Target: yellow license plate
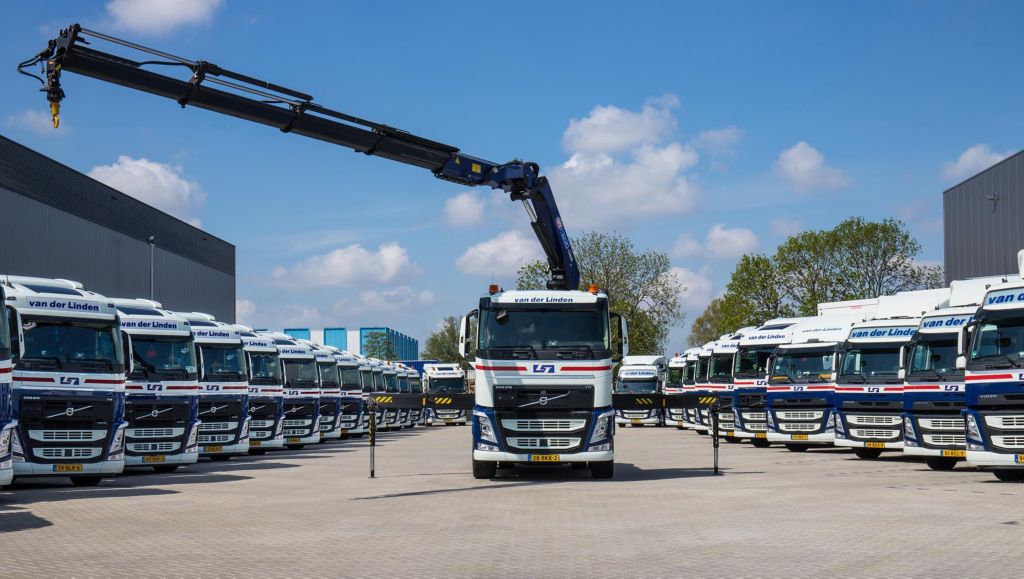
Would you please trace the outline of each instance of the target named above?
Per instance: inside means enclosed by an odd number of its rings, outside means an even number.
[[[249,442],[250,447],[260,447],[262,441],[260,440],[254,440],[250,439]]]
[[[966,458],[966,450],[943,450],[942,455],[944,457]]]
[[[218,452],[222,452],[225,448],[221,445],[212,445],[204,447],[204,451],[208,453]]]
[[[54,464],[53,467],[53,472],[63,473],[78,472],[84,472],[84,464]]]
[[[808,435],[806,434],[795,434],[791,435],[791,440],[808,440]]]
[[[755,433],[755,438],[761,439],[765,439],[767,437],[766,433],[762,432],[759,432]]]
[[[687,424],[683,421],[677,421],[677,425],[680,426],[684,426]]]
[[[296,443],[300,443],[301,439],[298,437],[290,437],[287,439],[287,443],[292,444]]]
[[[560,462],[560,455],[555,454],[553,455],[530,455],[530,462]]]
[[[339,431],[341,435],[345,435],[349,434],[349,430],[347,429],[340,429]]]
[[[865,444],[866,448],[884,449],[885,447],[885,443],[883,442],[866,442]]]
[[[454,424],[456,421],[453,419],[445,419],[444,422],[446,424]]]
[[[724,435],[727,437],[732,437],[735,435],[734,431],[726,431]]]
[[[1015,456],[1015,462],[1018,463],[1024,463],[1024,454],[1019,454]]]
[[[143,456],[142,461],[144,463],[162,463],[166,462],[166,455],[146,455],[148,456]]]
[[[642,424],[642,420],[640,419],[631,419],[631,424],[637,425]]]

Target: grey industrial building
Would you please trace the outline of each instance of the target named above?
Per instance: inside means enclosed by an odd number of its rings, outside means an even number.
[[[0,210],[3,216],[4,243],[0,245],[0,274],[22,275],[72,279],[84,283],[87,288],[111,297],[150,297],[152,268],[152,296],[170,310],[205,311],[224,321],[234,322],[235,316],[235,246],[0,135]]]
[[[1016,272],[1018,268],[1017,253],[1024,248],[1024,151],[1021,151],[947,190],[943,194],[944,240],[944,264],[946,281]]]

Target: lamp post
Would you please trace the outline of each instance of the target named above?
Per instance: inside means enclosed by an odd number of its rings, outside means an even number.
[[[147,238],[150,248],[150,300],[154,300],[155,291],[154,288],[154,265],[155,243],[155,236],[151,235]]]

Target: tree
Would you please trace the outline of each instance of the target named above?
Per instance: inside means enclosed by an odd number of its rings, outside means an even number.
[[[432,333],[427,337],[422,355],[426,359],[435,359],[442,362],[463,363],[463,359],[459,352],[458,344],[460,319],[455,316],[446,316],[442,321],[440,329]]]
[[[759,324],[766,320],[781,317],[789,317],[793,315],[793,308],[781,293],[779,271],[772,259],[762,254],[742,255],[731,276],[726,288],[727,304],[734,312],[731,322],[735,324],[732,329]]]
[[[773,260],[779,278],[780,292],[790,303],[793,310],[798,314],[804,316],[817,315],[817,303],[844,299],[847,294],[841,291],[845,280],[842,274],[842,264],[838,263],[835,236],[829,231],[805,231],[789,237],[776,251]]]
[[[377,358],[383,360],[394,360],[397,356],[394,349],[394,345],[385,332],[377,331],[366,334],[366,340],[363,349],[363,354],[368,357]]]
[[[630,239],[618,233],[587,232],[571,240],[581,276],[581,290],[589,284],[596,284],[608,292],[611,309],[623,315],[629,322],[630,352],[637,354],[658,354],[664,351],[670,328],[681,323],[684,318],[680,304],[680,295],[685,289],[672,271],[668,254],[652,251],[638,252]],[[545,289],[548,278],[548,266],[543,260],[523,264],[518,273],[517,289]]]
[[[862,218],[848,218],[830,232],[835,236],[836,257],[845,269],[844,285],[849,294],[855,296],[874,296],[887,295],[902,291],[942,287],[941,266],[918,266],[913,259],[920,253],[921,245],[909,233],[902,222],[894,219],[886,219],[880,222],[867,222]]]
[[[737,309],[725,303],[726,297],[713,299],[704,311],[694,321],[691,327],[687,342],[690,347],[698,347],[723,335],[738,328],[733,321],[729,319],[730,312]]]

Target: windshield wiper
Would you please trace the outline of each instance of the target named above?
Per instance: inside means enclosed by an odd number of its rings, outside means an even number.
[[[779,381],[778,379],[784,378],[790,383],[796,383],[793,377],[787,374],[783,375],[775,375],[771,376],[769,382],[775,382]]]
[[[980,356],[973,358],[972,361],[978,361],[988,359],[1000,359],[1009,365],[1007,366],[992,364],[985,365],[987,369],[999,369],[1011,367],[1018,368],[1023,367],[1020,363],[1012,359],[1008,355],[1002,354],[989,354],[991,355]]]
[[[908,377],[912,376],[927,375],[932,375],[938,380],[945,380],[946,376],[936,370],[932,369],[916,369],[909,373]]]
[[[46,366],[40,369],[62,369],[62,362],[60,358],[55,356],[32,356],[30,357],[22,357],[21,360],[22,363],[41,366]]]
[[[840,378],[843,379],[848,380],[852,382],[863,383],[867,383],[867,378],[860,374],[851,374],[847,375],[840,375]]]

